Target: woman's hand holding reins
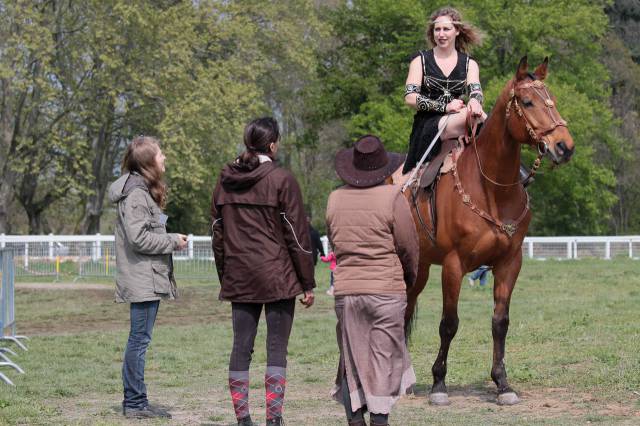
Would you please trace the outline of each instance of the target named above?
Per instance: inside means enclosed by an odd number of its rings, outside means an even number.
[[[460,111],[465,108],[464,102],[460,99],[454,99],[446,105],[446,112],[449,113],[456,113]]]
[[[474,98],[471,98],[468,103],[467,108],[473,118],[477,118],[483,116],[483,110],[482,106],[478,100]]]

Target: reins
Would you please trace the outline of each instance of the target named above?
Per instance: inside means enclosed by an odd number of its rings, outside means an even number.
[[[541,164],[542,159],[548,150],[548,144],[544,138],[558,127],[562,126],[566,127],[567,122],[560,117],[556,118],[552,112],[554,104],[544,83],[539,80],[518,85],[514,84],[510,92],[510,97],[506,107],[505,122],[509,119],[511,105],[513,105],[517,115],[523,119],[527,132],[536,144],[538,154],[532,165],[528,176],[524,180],[528,179],[535,175]],[[552,121],[552,127],[537,133],[522,109],[519,105],[515,96],[515,89],[532,88],[536,94],[543,100]],[[528,193],[525,189],[526,200],[524,209],[515,221],[501,221],[477,206],[472,200],[470,195],[465,192],[459,177],[457,167],[457,161],[454,161],[452,171],[457,192],[461,195],[463,203],[482,218],[492,223],[501,231],[511,238],[515,233],[519,224],[526,216],[530,208],[530,198]],[[469,111],[466,119],[467,123],[466,128],[467,133],[463,137],[465,142],[473,145],[479,170],[484,179],[497,186],[504,187],[509,187],[521,184],[521,180],[511,183],[500,183],[489,177],[483,170],[477,147],[477,121],[470,125],[471,115]],[[544,97],[540,92],[544,90]]]

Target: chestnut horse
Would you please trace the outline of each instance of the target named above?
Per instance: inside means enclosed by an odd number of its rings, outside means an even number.
[[[442,264],[443,311],[439,328],[441,343],[432,371],[434,380],[429,401],[438,405],[449,404],[445,380],[449,347],[458,329],[457,307],[463,275],[483,265],[492,265],[494,278],[494,311],[492,319],[493,357],[491,376],[497,387],[499,404],[509,405],[518,402],[518,397],[508,384],[504,361],[505,341],[509,324],[509,303],[522,263],[522,245],[531,217],[528,194],[518,179],[522,145],[532,146],[539,154],[533,169],[537,169],[542,157],[546,155],[555,164],[567,163],[573,154],[574,143],[564,121],[555,108],[555,98],[550,95],[544,83],[547,72],[548,59],[538,66],[533,74],[529,73],[526,56],[520,61],[515,77],[507,83],[477,139],[473,138],[470,145],[461,153],[452,171],[441,176],[436,188],[436,234],[431,236],[429,206],[425,190],[413,195],[407,191],[420,241],[420,259],[418,277],[414,286],[407,290],[408,302],[405,317],[408,328],[414,313],[418,296],[427,284],[430,264]]]

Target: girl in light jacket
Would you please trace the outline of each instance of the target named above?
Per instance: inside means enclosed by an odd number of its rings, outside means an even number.
[[[115,230],[116,260],[117,267],[116,280],[116,302],[130,303],[130,331],[124,355],[122,374],[124,390],[123,413],[128,418],[172,417],[167,411],[149,404],[144,381],[145,353],[151,340],[153,327],[161,299],[173,299],[176,295],[176,283],[173,275],[172,252],[186,248],[187,236],[180,234],[167,234],[165,226],[167,217],[161,212],[166,202],[166,186],[163,180],[165,158],[156,139],[148,136],[141,136],[135,138],[127,148],[122,164],[122,176],[109,187],[110,200],[117,205],[117,218]]]

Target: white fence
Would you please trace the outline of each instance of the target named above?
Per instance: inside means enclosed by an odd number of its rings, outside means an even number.
[[[64,274],[79,277],[101,277],[113,276],[115,271],[114,235],[44,235],[32,236],[0,234],[0,247],[13,249],[16,276],[57,276]],[[609,259],[620,257],[636,259],[640,258],[640,235],[636,236],[538,237],[526,237],[522,248],[524,257],[534,259]],[[194,278],[208,278],[216,275],[210,236],[190,236],[187,249],[173,254],[176,276]],[[322,238],[326,249],[326,238]]]
[[[115,240],[113,235],[44,235],[32,236],[0,234],[0,247],[12,249],[14,255],[15,269],[16,276],[50,276],[73,275],[79,278],[86,277],[101,277],[114,276],[116,268],[115,259]],[[208,278],[215,275],[215,268],[211,246],[211,238],[207,236],[197,236],[189,235],[188,245],[186,249],[174,253],[175,276],[195,278]]]

